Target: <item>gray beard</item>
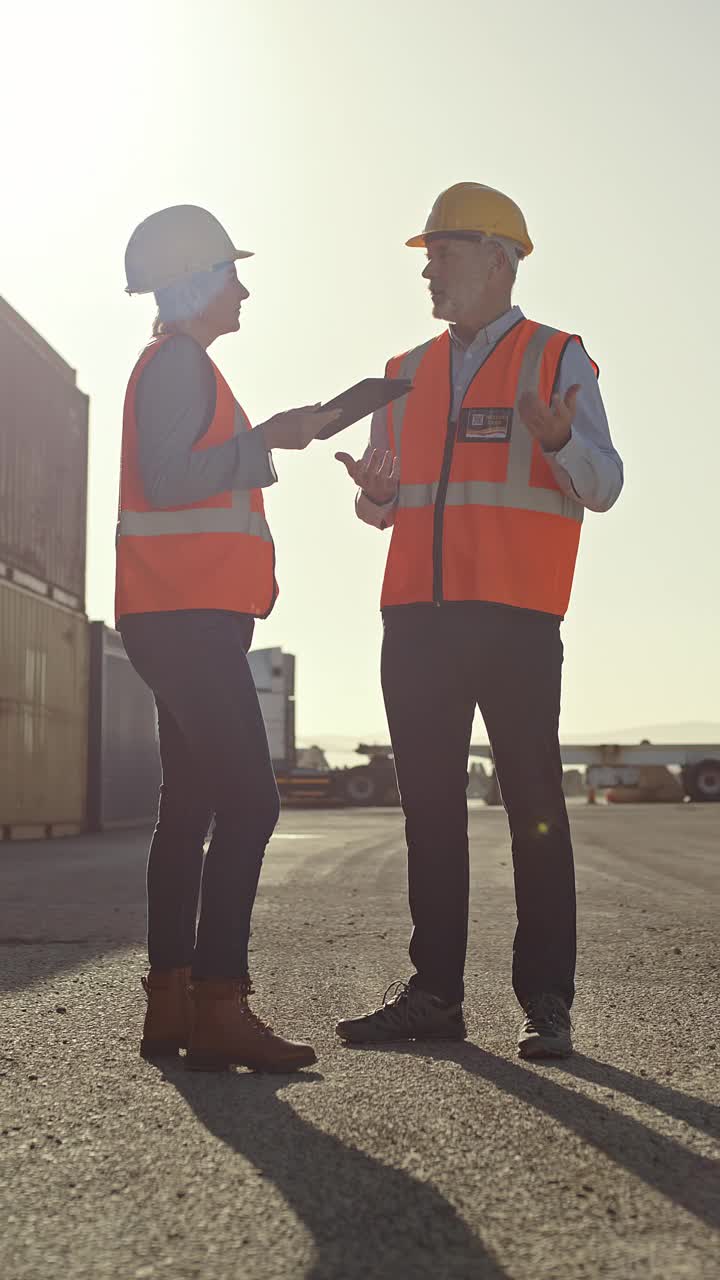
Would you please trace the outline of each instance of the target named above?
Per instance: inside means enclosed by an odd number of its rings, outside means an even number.
[[[432,313],[434,317],[445,321],[451,323],[456,321],[457,317],[456,309],[452,301],[448,300],[441,303],[433,304]]]

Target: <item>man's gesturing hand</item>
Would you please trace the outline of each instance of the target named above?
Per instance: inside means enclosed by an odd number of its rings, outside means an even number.
[[[367,496],[378,505],[384,505],[394,500],[397,496],[399,484],[399,469],[398,460],[388,451],[382,454],[374,448],[366,462],[361,459],[356,461],[349,454],[342,452],[336,453],[335,457],[344,464],[349,475]]]
[[[571,428],[575,412],[577,396],[581,389],[578,383],[569,388],[563,399],[559,394],[554,396],[550,406],[545,405],[535,392],[525,392],[519,400],[519,409],[522,420],[528,430],[540,443],[544,450],[551,452],[557,452],[567,444],[571,436]]]

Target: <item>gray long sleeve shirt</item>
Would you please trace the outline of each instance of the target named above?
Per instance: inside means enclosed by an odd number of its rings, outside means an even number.
[[[561,491],[591,510],[599,512],[608,510],[619,497],[624,480],[622,460],[613,445],[598,382],[589,357],[580,344],[573,342],[564,351],[559,370],[557,391],[562,397],[574,383],[580,386],[570,439],[561,450],[546,455]],[[516,305],[480,332],[466,349],[450,329],[453,388],[453,412],[456,417],[469,385],[500,339],[524,315]],[[381,507],[360,492],[356,502],[357,515],[365,522],[383,530],[394,522],[395,501]],[[370,441],[365,456],[366,460],[373,448],[385,452],[389,447],[387,411],[381,410],[373,416]]]
[[[267,487],[277,480],[271,456],[266,449],[262,432],[257,428],[234,437],[222,444],[197,451],[192,448],[207,431],[215,412],[216,386],[212,364],[205,350],[188,335],[177,334],[164,343],[143,371],[136,390],[136,413],[139,467],[148,504],[159,509],[184,506],[203,501],[224,491]]]

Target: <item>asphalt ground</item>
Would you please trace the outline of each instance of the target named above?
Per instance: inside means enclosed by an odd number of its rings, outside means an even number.
[[[185,1074],[181,1061],[159,1068],[140,1060],[146,832],[0,847],[2,1018],[0,1025],[1,1179],[0,1273],[5,1280],[140,1280],[148,1277],[262,1280],[592,1280],[596,1277],[702,1280],[720,1275],[719,1059],[717,897],[720,856],[720,806],[572,807],[578,874],[580,943],[575,1056],[563,1064],[534,1066],[516,1059],[515,1039],[519,1018],[509,980],[514,915],[510,856],[504,813],[477,805],[471,815],[473,888],[466,1010],[470,1038],[466,1044],[345,1049],[333,1035],[335,1020],[378,1004],[388,983],[408,975],[403,828],[397,810],[286,811],[268,851],[254,921],[252,956],[258,1007],[283,1032],[312,1039],[319,1064],[296,1076]]]

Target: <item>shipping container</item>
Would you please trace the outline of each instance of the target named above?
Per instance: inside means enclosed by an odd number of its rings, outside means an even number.
[[[294,768],[296,761],[295,738],[295,658],[278,647],[250,651],[248,657],[251,671],[258,695],[269,743],[272,761],[276,769],[286,770]]]
[[[88,758],[88,824],[90,831],[151,823],[156,817],[161,776],[157,731],[157,716],[153,695],[133,669],[124,650],[120,635],[100,622],[90,623],[90,680]]]
[[[86,808],[88,693],[88,630],[85,616],[0,579],[0,833],[5,839],[76,833],[84,828]]]
[[[76,372],[0,297],[0,577],[82,612],[85,598],[86,519],[88,443],[88,398],[76,385]]]

